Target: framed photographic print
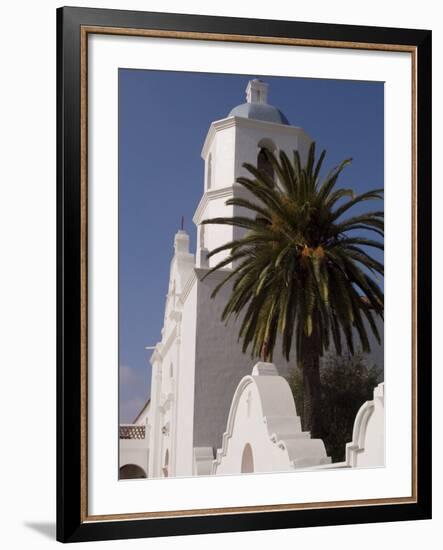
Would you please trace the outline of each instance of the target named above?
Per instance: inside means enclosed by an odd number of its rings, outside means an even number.
[[[58,133],[58,453],[57,539],[65,542],[431,518],[431,31],[62,7],[57,11]]]

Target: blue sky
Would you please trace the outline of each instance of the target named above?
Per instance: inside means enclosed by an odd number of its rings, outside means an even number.
[[[120,375],[120,421],[130,423],[150,394],[150,352],[144,347],[153,345],[160,339],[174,235],[180,226],[181,215],[185,217],[185,228],[191,236],[191,248],[195,248],[195,229],[192,218],[203,191],[203,161],[199,155],[211,121],[225,118],[233,107],[245,101],[245,89],[249,79],[259,77],[269,83],[268,101],[279,108],[293,125],[302,127],[316,141],[318,150],[326,148],[325,171],[351,156],[354,160],[341,176],[341,186],[351,187],[359,192],[383,186],[384,156],[384,83],[274,77],[259,75],[235,75],[119,69],[119,353]]]

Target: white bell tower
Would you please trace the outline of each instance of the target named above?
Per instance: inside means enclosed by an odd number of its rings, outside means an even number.
[[[232,109],[227,118],[215,121],[211,125],[205,140],[201,155],[205,163],[204,192],[196,211],[193,220],[197,227],[197,267],[205,268],[214,266],[228,254],[221,253],[209,259],[206,258],[207,252],[240,236],[243,230],[232,226],[212,225],[200,225],[203,220],[216,217],[230,217],[234,215],[249,215],[244,209],[226,205],[226,200],[235,196],[244,196],[248,193],[236,181],[237,177],[251,175],[242,166],[245,161],[256,166],[260,163],[259,157],[261,149],[265,147],[274,151],[283,150],[291,157],[293,150],[298,149],[303,160],[306,156],[311,140],[302,128],[292,126],[280,110],[268,103],[268,84],[258,79],[254,79],[248,82],[246,89],[246,102]]]

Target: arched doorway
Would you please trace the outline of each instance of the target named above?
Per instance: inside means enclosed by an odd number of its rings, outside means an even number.
[[[147,476],[144,470],[140,466],[133,464],[129,464],[122,466],[119,470],[119,480],[130,479],[135,479],[146,478]]]
[[[254,471],[254,463],[252,449],[249,443],[247,443],[244,448],[242,456],[241,469],[241,473],[253,473]]]

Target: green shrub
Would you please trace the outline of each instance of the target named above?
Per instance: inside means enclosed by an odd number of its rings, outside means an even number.
[[[382,369],[374,365],[368,365],[368,362],[362,354],[337,356],[331,355],[324,358],[320,368],[321,394],[321,436],[325,444],[326,450],[333,462],[339,462],[345,460],[345,445],[352,440],[352,433],[355,417],[361,405],[365,402],[373,398],[373,389],[382,379]],[[297,412],[302,418],[303,412],[303,377],[301,369],[297,368],[291,371],[288,379],[295,401]]]

